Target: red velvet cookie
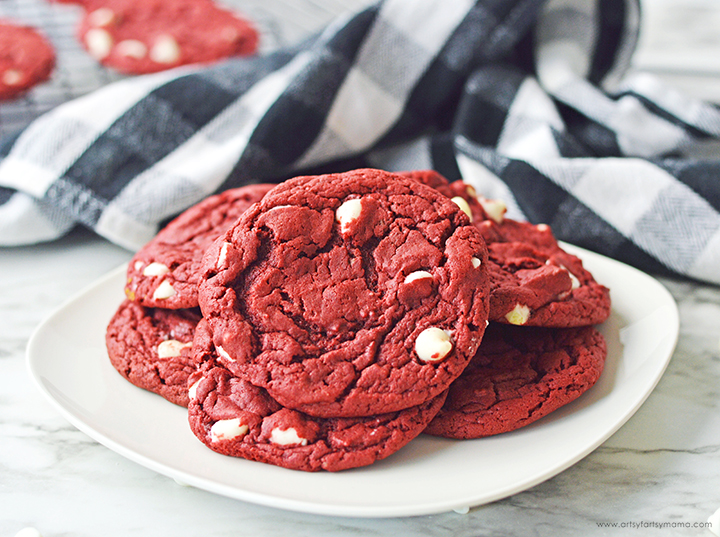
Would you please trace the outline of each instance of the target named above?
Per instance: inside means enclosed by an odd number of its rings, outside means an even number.
[[[252,54],[257,50],[258,33],[249,21],[209,0],[84,0],[82,4],[86,10],[78,31],[81,42],[91,55],[103,64],[124,73],[133,74],[150,73],[188,64],[211,62],[225,58]]]
[[[425,431],[429,434],[460,439],[478,438],[515,430],[531,423],[574,400],[594,385],[602,373],[607,353],[605,340],[594,327],[558,328],[519,327],[490,323],[479,351],[462,375],[451,386],[444,406]]]
[[[475,190],[472,186],[460,181],[449,182],[445,177],[435,170],[412,170],[398,173],[412,178],[435,189],[450,199],[459,206],[472,222],[479,222],[489,219],[490,216],[483,205],[484,198],[478,196]]]
[[[134,385],[160,395],[169,401],[182,406],[188,406],[188,379],[198,366],[193,359],[192,346],[195,329],[201,318],[199,310],[195,309],[174,310],[145,308],[135,303],[126,300],[120,306],[110,321],[106,333],[106,344],[110,361],[117,371]]]
[[[446,391],[424,404],[397,412],[357,418],[316,418],[281,406],[262,389],[238,378],[222,367],[217,367],[205,373],[193,390],[193,397],[189,404],[189,424],[196,437],[212,450],[222,454],[271,464],[295,470],[312,471],[337,471],[369,465],[394,453],[420,434],[445,401]]]
[[[5,20],[0,20],[0,100],[14,98],[34,86],[48,79],[55,65],[55,51],[49,41],[33,28]]]
[[[393,413],[357,418],[316,418],[280,406],[266,391],[236,377],[221,366],[207,321],[203,318],[198,324],[193,341],[193,360],[202,364],[189,379],[189,422],[194,434],[211,449],[223,454],[272,464],[292,469],[310,471],[322,470],[335,471],[368,465],[395,452],[421,433],[443,404],[447,391],[420,406]]]
[[[159,307],[173,309],[198,307],[197,288],[202,257],[207,246],[230,227],[241,214],[255,202],[260,200],[275,184],[255,184],[225,191],[208,198],[185,211],[164,228],[133,257],[128,266],[125,294],[129,299],[148,307]]]
[[[556,327],[587,326],[604,322],[610,314],[611,302],[608,289],[596,281],[591,273],[585,269],[581,259],[563,250],[557,242],[548,226],[504,219],[499,223],[489,219],[476,224],[486,241],[489,253],[489,269],[491,284],[490,311],[490,321],[520,325]]]
[[[210,324],[222,365],[239,377],[265,389],[283,406],[319,417],[347,417],[392,412],[424,403],[442,393],[463,370],[479,345],[487,321],[487,282],[485,242],[457,205],[433,189],[411,179],[378,170],[366,169],[337,174],[296,178],[283,182],[247,211],[229,231],[208,248],[198,295],[202,313]]]
[[[488,199],[476,193],[473,187],[460,181],[450,182],[434,170],[417,170],[402,173],[434,188],[459,205],[482,234],[488,246],[491,289],[489,320],[498,322],[521,325],[563,327],[599,324],[610,315],[610,299],[608,289],[596,282],[591,273],[584,268],[580,259],[562,249],[547,225],[536,225],[505,218],[506,206],[501,201]]]

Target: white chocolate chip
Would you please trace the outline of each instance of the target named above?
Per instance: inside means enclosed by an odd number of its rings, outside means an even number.
[[[187,348],[192,346],[192,342],[184,343],[174,339],[169,339],[159,343],[157,349],[157,353],[159,358],[168,358],[173,357],[180,356],[182,349]]]
[[[336,211],[336,219],[340,225],[342,234],[346,232],[350,224],[360,216],[362,209],[362,203],[360,199],[350,199],[341,204]]]
[[[2,82],[7,86],[16,86],[20,84],[23,79],[22,72],[18,70],[14,69],[8,69],[3,73],[2,78]]]
[[[233,42],[237,40],[240,35],[238,30],[232,26],[226,26],[220,30],[220,37],[224,40],[228,42]]]
[[[536,229],[541,232],[545,232],[545,231],[549,230],[549,226],[546,224],[541,223],[536,225]]]
[[[151,60],[157,63],[167,64],[171,64],[176,62],[180,59],[181,51],[177,42],[171,35],[164,34],[157,37],[150,51],[149,55]]]
[[[134,263],[134,269],[135,271],[139,271],[142,267],[144,263],[143,261],[139,260]]]
[[[416,271],[407,275],[404,280],[404,283],[407,284],[417,280],[431,278],[433,278],[432,274],[426,271]]]
[[[115,19],[115,13],[109,8],[105,7],[101,7],[89,13],[87,17],[87,21],[90,26],[97,27],[101,27],[106,26],[112,23]]]
[[[482,263],[480,259],[476,257],[472,257],[471,260],[471,261],[473,268],[478,268]]]
[[[119,42],[116,46],[116,51],[118,55],[132,58],[140,60],[144,58],[147,54],[147,46],[141,41],[133,39],[128,39]]]
[[[295,428],[290,427],[290,428],[283,430],[277,427],[271,431],[270,440],[273,443],[279,445],[299,445],[304,446],[308,444],[308,440],[299,436]]]
[[[226,360],[227,361],[232,362],[236,361],[224,350],[221,346],[217,345],[215,346],[217,354],[222,358]]]
[[[568,269],[565,270],[567,270],[571,280],[571,289],[575,289],[580,288],[581,284],[578,278]]]
[[[571,280],[571,289],[576,289],[580,287],[581,287],[581,283],[577,277],[565,266],[561,264],[559,264],[560,268],[561,268],[567,272]],[[551,264],[551,260],[547,260],[545,265],[547,265]]]
[[[152,262],[146,266],[143,272],[143,276],[161,276],[167,274],[169,271],[169,267],[161,263],[157,262]]]
[[[246,424],[242,424],[239,418],[231,418],[233,419],[220,420],[214,423],[211,428],[211,439],[214,443],[220,440],[229,440],[243,436],[248,433],[249,428]]]
[[[216,264],[217,269],[219,270],[224,268],[227,260],[227,256],[228,250],[231,244],[227,242],[224,242],[221,247]]]
[[[463,198],[459,196],[451,198],[451,199],[469,218],[472,222],[473,216],[472,218],[472,213],[469,205],[467,201]]]
[[[483,208],[490,218],[497,223],[501,223],[507,210],[505,203],[500,200],[491,200],[483,197],[479,197],[478,200],[481,204]]]
[[[422,331],[418,336],[415,343],[415,350],[421,361],[428,362],[432,362],[442,360],[451,352],[453,345],[449,333],[437,327],[431,327]]]
[[[113,38],[106,30],[95,28],[87,31],[85,35],[85,43],[90,54],[97,60],[101,60],[107,57],[111,52],[113,45]]]
[[[473,198],[477,199],[477,192],[475,188],[472,185],[466,184],[466,190],[467,194]]]
[[[201,378],[191,385],[189,389],[188,390],[188,398],[192,400],[196,398],[197,394],[197,389],[202,379],[203,378]]]
[[[530,316],[530,310],[528,306],[520,304],[516,304],[514,308],[509,312],[505,316],[506,320],[511,324],[516,325],[524,325],[528,320]]]
[[[158,286],[153,294],[153,299],[157,300],[161,300],[169,298],[175,295],[176,293],[175,289],[172,286],[167,280],[163,280],[159,286]]]

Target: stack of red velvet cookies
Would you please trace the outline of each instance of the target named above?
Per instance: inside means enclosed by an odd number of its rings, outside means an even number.
[[[128,268],[127,297],[108,326],[107,343],[111,363],[129,381],[188,408],[190,427],[198,439],[216,452],[300,470],[338,470],[368,465],[397,451],[422,432],[456,438],[475,438],[511,430],[533,421],[579,396],[598,380],[605,358],[605,342],[593,326],[609,316],[609,294],[583,267],[579,259],[561,250],[548,228],[504,219],[502,206],[478,196],[462,182],[450,183],[434,172],[391,173],[363,168],[345,173],[294,178],[277,185],[254,185],[224,192],[185,211],[136,254]]]

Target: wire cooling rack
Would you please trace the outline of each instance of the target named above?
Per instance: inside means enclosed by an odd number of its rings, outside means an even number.
[[[23,95],[11,100],[0,101],[0,139],[18,132],[38,116],[67,101],[83,95],[126,76],[102,66],[88,55],[77,40],[76,29],[83,12],[81,6],[49,0],[0,0],[0,18],[36,28],[47,37],[55,48],[57,63],[50,80],[37,86]],[[218,4],[236,11],[252,21],[261,33],[260,52],[264,53],[301,39],[318,30],[339,14],[356,9],[368,0],[221,0]]]

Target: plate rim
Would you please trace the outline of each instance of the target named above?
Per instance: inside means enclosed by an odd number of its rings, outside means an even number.
[[[580,257],[584,261],[610,263],[611,267],[627,271],[643,279],[662,295],[659,299],[668,305],[669,323],[674,329],[662,352],[663,356],[658,363],[659,367],[650,385],[611,427],[561,464],[554,466],[551,471],[541,472],[519,483],[512,484],[491,494],[484,494],[479,501],[450,499],[440,502],[436,500],[415,505],[354,505],[323,503],[280,497],[231,486],[183,471],[136,451],[109,437],[85,421],[55,397],[45,386],[41,377],[36,349],[40,337],[57,318],[96,289],[103,288],[125,271],[128,263],[124,263],[106,273],[76,293],[56,308],[33,331],[26,348],[26,366],[34,384],[58,412],[75,427],[105,447],[142,466],[180,482],[212,493],[260,505],[305,513],[330,516],[372,518],[404,517],[437,514],[491,503],[528,489],[558,475],[590,454],[622,427],[639,409],[655,388],[662,377],[673,355],[679,336],[679,312],[676,302],[666,287],[655,278],[631,266],[589,250],[561,242],[563,249]]]

